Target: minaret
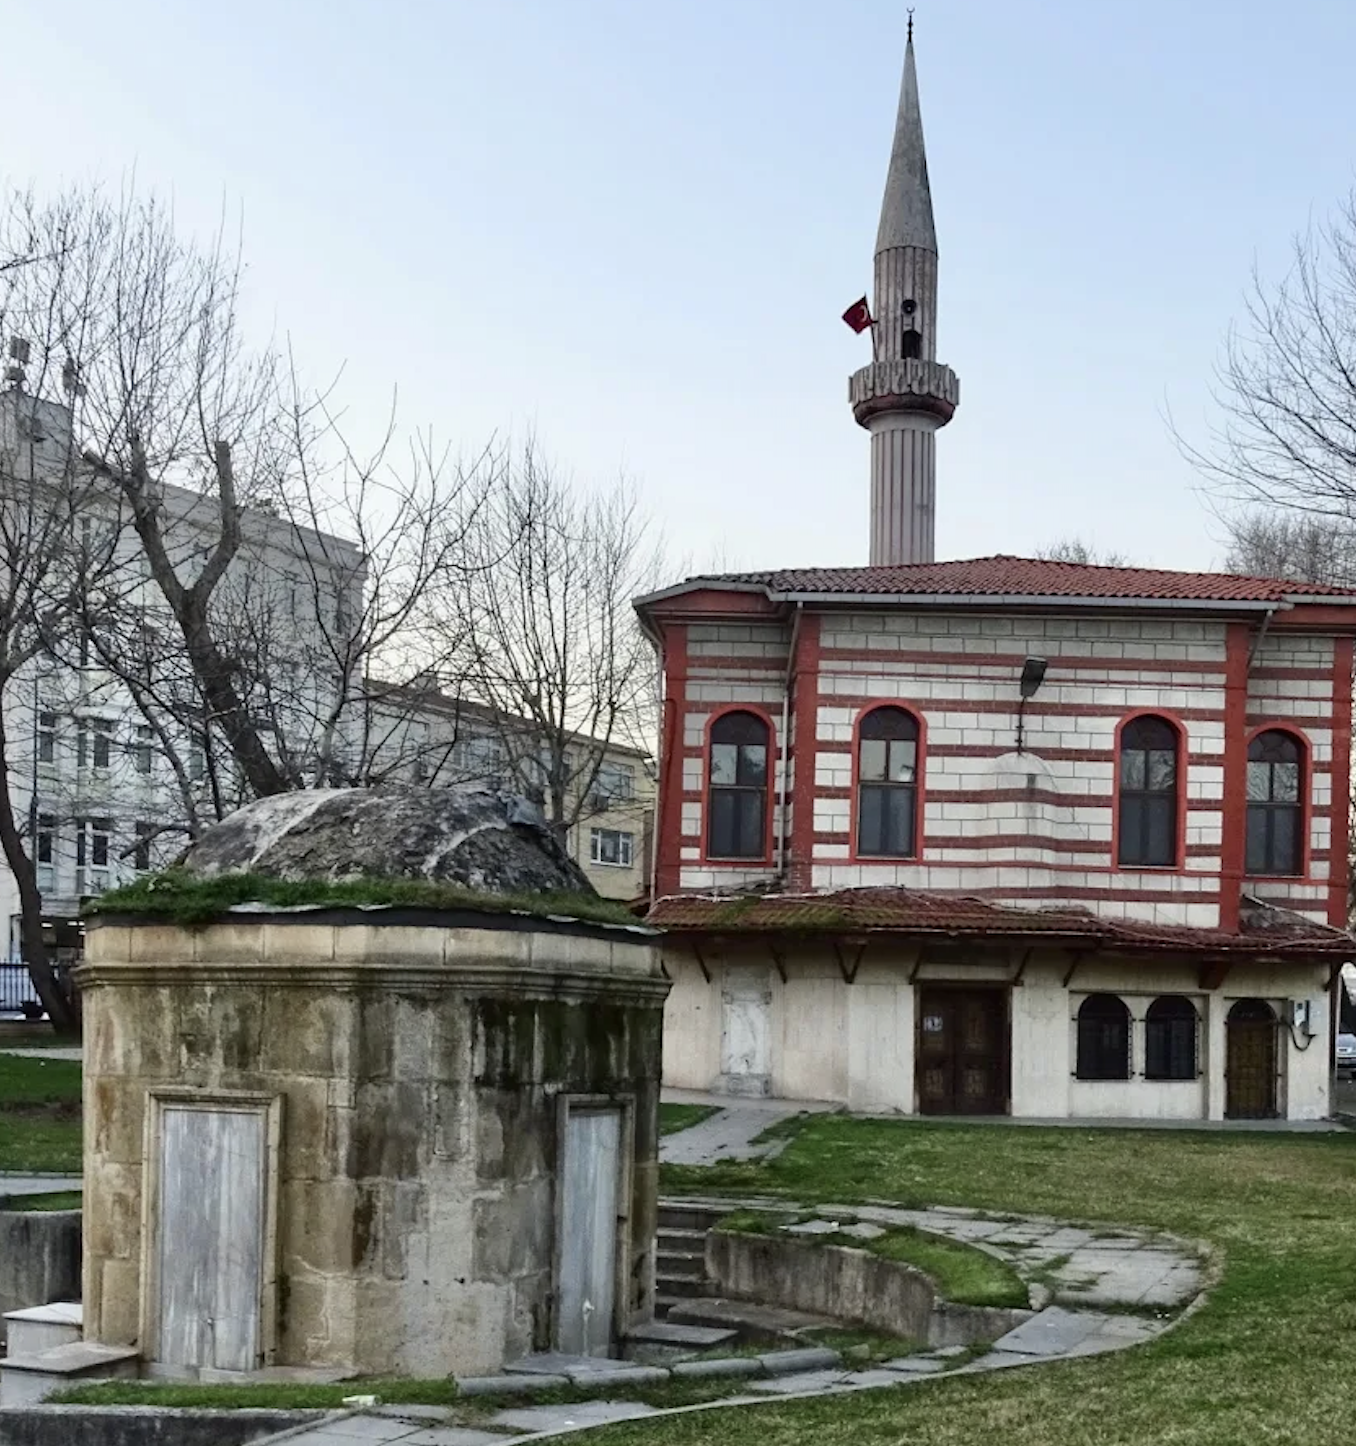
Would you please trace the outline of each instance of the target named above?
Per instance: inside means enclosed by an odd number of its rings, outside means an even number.
[[[851,376],[849,395],[856,420],[871,433],[871,564],[876,565],[931,562],[935,551],[935,433],[950,420],[958,402],[959,380],[950,368],[936,361],[937,249],[921,118],[910,16],[899,107],[874,256],[873,362]]]

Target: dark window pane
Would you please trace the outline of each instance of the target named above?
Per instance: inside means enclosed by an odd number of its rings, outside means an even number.
[[[1079,1079],[1099,1080],[1126,1079],[1129,1074],[1129,1014],[1123,1002],[1114,995],[1094,995],[1088,997],[1080,1007],[1077,1019],[1077,1051],[1076,1074]]]
[[[732,855],[735,835],[735,794],[731,789],[713,788],[710,792],[709,803],[710,815],[708,831],[708,852],[717,857],[728,857]]]
[[[1140,716],[1125,726],[1121,735],[1123,749],[1176,751],[1178,740],[1177,729],[1165,719],[1153,716]]]
[[[739,756],[739,784],[760,787],[766,779],[766,748],[761,745],[746,745],[740,745]]]
[[[880,739],[917,740],[919,727],[913,716],[902,709],[891,707],[875,708],[862,719],[859,732],[862,739]]]
[[[1180,996],[1165,996],[1154,1001],[1147,1010],[1145,1032],[1146,1045],[1145,1076],[1151,1079],[1194,1079],[1197,1075],[1197,1013],[1190,1001]]]
[[[735,855],[742,857],[760,857],[764,851],[763,833],[764,815],[764,793],[760,790],[740,790],[737,794],[737,833]]]
[[[712,743],[711,752],[711,777],[710,782],[714,785],[732,785],[736,782],[737,770],[738,746],[733,744]]]
[[[1271,769],[1269,763],[1249,761],[1247,768],[1247,797],[1250,802],[1264,802],[1269,799],[1271,786]]]
[[[1155,750],[1147,754],[1148,764],[1148,778],[1147,787],[1153,791],[1163,791],[1173,789],[1175,785],[1176,767],[1176,753]]]
[[[863,786],[859,793],[858,852],[865,855],[878,855],[883,854],[882,833],[883,802],[886,789]]]
[[[1269,873],[1298,873],[1299,857],[1298,809],[1282,807],[1270,809],[1272,825]]]
[[[915,778],[917,743],[912,740],[900,740],[889,743],[889,777],[891,781],[903,783],[912,783]]]
[[[1276,763],[1272,768],[1271,796],[1274,801],[1295,802],[1299,801],[1299,763]]]
[[[864,739],[860,743],[859,777],[865,781],[882,781],[885,777],[889,744],[884,740]]]
[[[1145,833],[1143,863],[1154,866],[1170,866],[1176,862],[1176,836],[1175,799],[1171,796],[1155,796],[1144,799]]]
[[[1248,875],[1261,875],[1269,872],[1267,865],[1268,843],[1268,818],[1270,810],[1264,805],[1250,804],[1247,809],[1246,828],[1245,867]]]
[[[888,790],[886,800],[886,839],[887,851],[894,856],[907,857],[914,853],[914,807],[915,795],[912,788],[896,787]]]
[[[1132,751],[1123,751],[1121,757],[1121,786],[1122,790],[1143,791],[1146,781],[1146,773],[1145,754],[1137,749]]]

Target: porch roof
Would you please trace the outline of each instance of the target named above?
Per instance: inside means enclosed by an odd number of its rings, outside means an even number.
[[[892,887],[872,887],[808,894],[695,894],[661,897],[651,907],[645,922],[677,935],[855,936],[885,934],[909,937],[983,938],[987,940],[1040,939],[1082,948],[1139,952],[1244,955],[1303,959],[1356,957],[1356,940],[1350,934],[1246,895],[1238,932],[1102,918],[1082,908],[1020,908],[975,896],[951,895]]]

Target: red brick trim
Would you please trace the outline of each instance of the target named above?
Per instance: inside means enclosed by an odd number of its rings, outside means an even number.
[[[1186,801],[1189,762],[1183,767],[1185,744],[1188,734],[1181,721],[1181,715],[1168,709],[1146,709],[1133,710],[1121,718],[1115,730],[1113,746],[1113,794],[1111,860],[1113,866],[1131,871],[1140,871],[1147,867],[1159,868],[1167,872],[1180,869],[1188,852],[1186,845]],[[1141,717],[1161,718],[1173,728],[1176,740],[1175,785],[1175,833],[1173,859],[1170,864],[1150,866],[1120,862],[1122,735],[1125,727]]]
[[[761,869],[769,867],[774,859],[775,844],[774,829],[776,820],[775,803],[778,788],[777,765],[781,743],[776,722],[764,706],[758,703],[732,702],[714,707],[706,716],[702,751],[703,765],[703,786],[699,796],[702,802],[702,814],[699,841],[701,866],[711,868]],[[710,855],[708,851],[711,777],[710,759],[712,727],[720,719],[733,713],[748,713],[763,722],[768,731],[763,839],[764,849],[760,856],[731,858]]]
[[[1343,863],[1329,883],[1328,922],[1335,927],[1346,928],[1349,904],[1347,869],[1344,862],[1349,849],[1350,831],[1350,769],[1352,730],[1354,645],[1352,638],[1334,639],[1333,691],[1334,705],[1332,724],[1333,736],[1331,772],[1331,850]]]
[[[662,634],[662,659],[664,671],[664,698],[660,745],[660,785],[656,802],[656,891],[661,896],[678,892],[680,887],[682,835],[681,817],[683,736],[687,674],[687,628],[680,623],[664,627]]]
[[[1245,853],[1247,718],[1247,691],[1252,629],[1247,623],[1229,623],[1226,632],[1225,727],[1223,821],[1223,843],[1221,855],[1220,929],[1230,933],[1238,932]]]
[[[1022,656],[1006,653],[985,654],[954,649],[923,650],[909,649],[847,649],[825,648],[822,654],[825,672],[831,672],[834,662],[900,662],[954,666],[1003,668],[1011,671],[1014,688],[1021,668]],[[1156,659],[1151,657],[1065,656],[1055,651],[1048,655],[1051,669],[1089,670],[1104,669],[1116,671],[1214,673],[1222,676],[1226,668],[1223,661]]]
[[[793,681],[794,745],[792,749],[792,778],[790,802],[793,808],[789,850],[785,865],[788,888],[797,891],[809,889],[813,848],[817,717],[819,686],[821,620],[817,614],[802,613],[796,638]]]

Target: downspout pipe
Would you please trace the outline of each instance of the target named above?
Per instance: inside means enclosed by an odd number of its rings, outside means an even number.
[[[780,740],[780,780],[781,815],[777,849],[776,878],[779,885],[784,884],[788,865],[789,810],[787,804],[790,780],[789,734],[792,692],[796,681],[796,664],[798,640],[805,602],[797,600],[793,617],[788,656],[783,692]]]

